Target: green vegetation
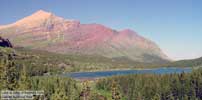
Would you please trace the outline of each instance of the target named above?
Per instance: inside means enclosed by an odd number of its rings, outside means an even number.
[[[32,71],[28,69],[30,67],[24,66],[27,64],[16,62],[19,61],[20,61],[25,58],[24,57],[23,55],[16,54],[14,50],[9,48],[0,48],[1,52],[0,63],[0,86],[0,90],[44,90],[44,96],[40,97],[35,97],[36,100],[40,99],[57,100],[77,100],[79,96],[78,96],[80,92],[79,89],[76,84],[76,81],[70,78],[55,76],[38,76],[41,74],[36,74],[37,76],[34,76],[35,74],[29,72]],[[34,71],[36,71],[37,70],[32,70]]]
[[[15,49],[7,48],[0,48],[0,90],[44,90],[44,96],[35,96],[35,100],[41,99],[54,100],[114,100],[202,100],[202,69],[200,68],[191,73],[174,74],[166,75],[145,74],[120,76],[109,77],[91,81],[77,81],[71,78],[59,76],[59,74],[64,71],[82,71],[91,70],[96,68],[100,70],[101,66],[97,66],[96,63],[100,63],[104,65],[112,65],[108,68],[114,68],[112,66],[118,65],[122,63],[131,62],[128,60],[124,61],[119,59],[119,63],[117,63],[111,60],[100,57],[89,57],[85,59],[85,56],[77,55],[75,56],[71,55],[67,55],[57,54],[36,50],[30,50],[22,48]],[[184,64],[191,66],[195,66],[200,67],[201,63],[199,59],[191,61],[182,61],[178,62],[178,66]],[[95,65],[91,68],[81,68],[87,63],[90,65]]]
[[[108,58],[100,56],[92,55],[69,55],[54,53],[38,50],[33,50],[25,48],[15,48],[14,52],[15,50],[19,56],[20,55],[22,59],[21,59],[16,62],[25,64],[25,66],[29,66],[28,70],[32,70],[29,72],[35,75],[43,75],[44,73],[49,74],[64,72],[69,72],[88,71],[93,71],[112,70],[131,69],[141,69],[148,68],[167,67],[197,67],[202,66],[202,58],[195,59],[191,60],[185,60],[172,62],[164,63],[158,64],[160,63],[147,63],[135,62],[132,60],[122,57],[124,58]]]
[[[112,86],[110,85],[115,81],[117,84],[117,86],[120,86],[121,93],[126,99],[127,100],[201,100],[202,98],[202,69],[200,69],[200,70],[189,73],[176,74],[166,75],[142,74],[144,75],[137,74],[139,75],[137,75],[117,76],[108,78],[100,79],[96,84],[96,88],[99,90],[111,91]]]
[[[157,67],[156,64],[146,63],[134,62],[133,60],[120,58],[114,58],[112,59],[100,56],[92,55],[69,55],[54,53],[49,52],[45,51],[37,50],[32,50],[25,48],[15,48],[15,51],[22,55],[24,55],[26,58],[23,60],[17,61],[25,64],[28,66],[34,66],[29,70],[32,70],[32,74],[41,74],[49,72],[54,73],[61,72],[69,72],[88,71],[96,71],[107,70],[126,69],[145,68],[150,68]],[[33,72],[33,70],[36,70],[36,72]]]
[[[16,48],[12,49],[6,48],[2,49],[1,47],[0,51],[0,55],[9,55],[14,58],[14,62],[18,64],[23,64],[30,75],[34,76],[39,75],[44,75],[44,74],[48,75],[55,74],[63,72],[68,72],[89,71],[94,71],[111,70],[132,69],[157,68],[155,67],[190,67],[201,66],[202,64],[202,60],[201,58],[193,60],[181,61],[174,62],[161,64],[145,63],[135,62],[129,59],[119,58],[112,58],[112,59],[100,56],[95,56],[97,55],[92,56],[80,55],[67,55],[54,53],[46,52],[48,51],[33,50],[25,48]]]
[[[78,99],[80,91],[76,84],[76,81],[70,78],[58,77],[59,76],[52,77],[54,76],[48,77],[49,76],[45,77],[32,77],[31,84],[32,87],[29,89],[34,90],[44,90],[45,92],[45,98],[47,98],[53,100],[73,100]]]
[[[200,58],[188,60],[183,60],[177,61],[170,63],[169,63],[166,65],[163,66],[167,67],[171,67],[169,66],[176,67],[198,67],[202,66],[202,57],[200,57]]]

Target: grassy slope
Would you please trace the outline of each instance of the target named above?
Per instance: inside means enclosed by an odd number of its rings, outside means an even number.
[[[195,59],[191,60],[185,60],[173,62],[165,64],[156,64],[135,62],[129,59],[122,57],[124,58],[114,58],[112,59],[100,56],[95,56],[97,55],[92,56],[82,55],[68,55],[52,53],[46,51],[34,50],[23,48],[15,48],[15,50],[18,55],[21,55],[25,58],[23,59],[18,60],[19,63],[24,63],[28,65],[29,66],[37,66],[46,69],[53,70],[51,71],[57,70],[61,70],[62,67],[62,71],[70,72],[81,71],[97,71],[106,70],[133,69],[151,68],[160,67],[193,67],[202,65],[202,58]]]
[[[202,66],[202,57],[200,57],[200,58],[188,60],[183,60],[177,61],[162,65],[162,66],[169,67],[197,67]]]
[[[135,62],[129,59],[120,58],[116,59],[118,58],[113,59],[100,56],[95,56],[97,55],[92,56],[82,55],[68,55],[52,53],[44,51],[27,49],[23,48],[15,48],[16,51],[21,54],[31,56],[29,60],[32,62],[34,61],[35,63],[48,64],[52,66],[53,65],[56,67],[61,65],[61,64],[65,67],[65,71],[97,71],[104,70],[121,69],[125,69],[144,68],[149,68],[154,67],[154,65],[147,63],[145,63]]]

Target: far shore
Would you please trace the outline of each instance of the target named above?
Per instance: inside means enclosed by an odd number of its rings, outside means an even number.
[[[119,71],[132,70],[150,70],[162,68],[184,68],[184,69],[188,68],[197,69],[198,67],[197,68],[189,67],[157,67],[153,68],[122,68],[124,69],[120,68],[114,69],[100,70],[94,70],[84,71],[86,70],[82,71],[70,72],[63,72],[66,73],[74,73],[87,72],[97,72],[110,71]]]

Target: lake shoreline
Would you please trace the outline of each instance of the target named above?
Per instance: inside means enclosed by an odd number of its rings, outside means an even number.
[[[152,70],[162,68],[160,69],[174,68],[187,69],[196,69],[198,68],[186,67],[158,67],[154,68],[130,68],[116,69],[102,70],[96,70],[86,71],[82,71],[68,72],[62,72],[65,73],[76,73],[89,72],[105,72],[118,71],[122,71],[135,70]]]
[[[69,77],[79,80],[96,80],[102,78],[114,76],[126,75],[137,74],[154,74],[158,75],[163,74],[176,74],[185,73],[183,72],[188,73],[193,71],[193,69],[191,68],[184,68],[168,67],[164,67],[160,68],[146,69],[141,69],[119,70],[104,71],[88,72],[76,72],[64,73],[60,75],[65,77],[67,77],[65,76]]]

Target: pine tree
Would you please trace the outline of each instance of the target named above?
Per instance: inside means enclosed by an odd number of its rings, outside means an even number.
[[[82,83],[83,87],[83,88],[80,94],[79,99],[82,100],[89,100],[91,94],[90,91],[91,91],[90,88],[88,81],[86,81]]]
[[[30,78],[28,74],[27,73],[26,67],[23,65],[22,70],[20,74],[19,88],[21,90],[26,90],[31,88]]]
[[[65,88],[66,90],[65,86],[65,84],[66,86],[65,81],[62,80],[58,77],[56,77],[56,86],[54,86],[54,92],[51,96],[51,100],[68,100],[69,99],[66,93]],[[52,82],[51,80],[51,82],[50,85]]]
[[[163,99],[170,100],[175,100],[175,98],[172,93],[169,93],[168,95],[163,98]]]
[[[5,83],[6,87],[5,85],[6,89],[10,90],[14,90],[18,88],[19,86],[18,82],[19,76],[19,72],[18,72],[16,67],[17,67],[13,61],[8,61],[8,64],[6,64],[5,72],[5,76],[6,82]]]
[[[192,84],[191,83],[192,88],[191,86],[190,93],[190,98],[191,100],[195,100],[196,98],[195,86]]]
[[[6,48],[4,49],[0,48],[1,57],[0,58],[1,58],[0,65],[0,79],[1,83],[0,88],[3,89],[14,90],[18,88],[18,84],[19,72],[17,70],[17,66],[15,62],[14,64],[14,59],[12,55],[13,54],[8,54],[11,52],[10,49],[6,49]]]
[[[137,97],[137,99],[135,100],[143,100],[142,96],[140,92],[138,92]]]
[[[161,98],[159,94],[157,94],[150,100],[161,100]]]
[[[189,98],[186,94],[183,98],[183,100],[189,100]]]
[[[5,82],[5,68],[4,61],[2,59],[0,62],[0,84],[1,82],[0,86],[0,90],[3,89]]]
[[[121,95],[119,91],[119,89],[116,82],[113,80],[111,88],[112,95],[112,99],[115,100],[121,100]]]
[[[64,89],[58,88],[57,88],[54,93],[53,95],[52,93],[51,100],[68,100],[68,98],[65,93]]]

